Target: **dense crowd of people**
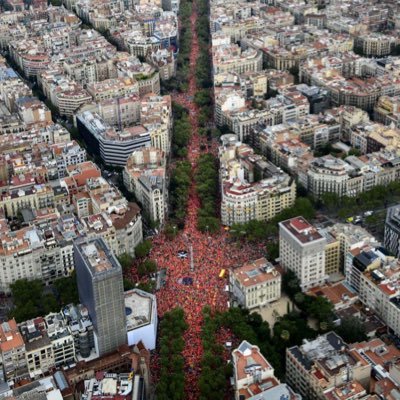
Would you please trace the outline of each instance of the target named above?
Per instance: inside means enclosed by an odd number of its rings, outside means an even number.
[[[185,361],[185,392],[188,400],[199,398],[198,381],[202,351],[201,331],[202,323],[202,310],[205,305],[209,305],[212,310],[225,310],[228,306],[228,294],[225,290],[227,274],[223,278],[219,277],[221,270],[240,265],[246,261],[260,255],[260,249],[251,248],[244,244],[231,243],[223,227],[218,234],[209,235],[201,233],[197,228],[197,214],[200,204],[193,178],[190,189],[187,212],[184,229],[171,239],[162,234],[154,238],[150,258],[157,262],[159,269],[167,269],[166,284],[157,293],[157,304],[159,316],[176,307],[181,307],[184,311],[188,328],[184,334],[185,346],[183,353]],[[173,100],[188,109],[192,129],[192,133],[188,151],[188,159],[192,166],[192,177],[195,174],[198,156],[205,151],[215,151],[218,145],[214,142],[213,147],[206,149],[202,145],[206,143],[206,139],[198,134],[198,125],[197,121],[199,110],[193,101],[197,89],[194,74],[195,65],[199,50],[195,27],[197,15],[194,6],[191,21],[193,35],[190,63],[191,69],[187,93],[173,93]],[[221,337],[221,341],[230,340],[229,333],[225,332]],[[183,250],[187,252],[187,258],[179,258],[178,253]],[[189,278],[191,284],[183,284],[183,278]],[[155,362],[156,369],[160,366]]]

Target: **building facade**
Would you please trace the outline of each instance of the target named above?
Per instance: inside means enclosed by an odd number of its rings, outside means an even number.
[[[264,258],[247,263],[240,267],[230,270],[229,280],[233,296],[240,306],[250,309],[266,306],[271,303],[278,300],[281,296],[281,275],[275,267]]]
[[[384,247],[397,257],[400,257],[400,206],[398,205],[396,206],[390,207],[387,211],[385,223],[384,240]]]
[[[127,342],[126,324],[123,289],[122,268],[115,256],[109,249],[103,239],[97,239],[87,240],[83,239],[74,243],[74,255],[76,267],[80,300],[87,308],[94,327],[95,348],[100,356],[112,351],[116,349]]]
[[[317,230],[302,217],[297,217],[279,223],[279,232],[280,264],[287,270],[292,270],[296,275],[300,282],[300,286],[303,291],[323,284],[327,278],[325,270],[325,254],[326,240]]]

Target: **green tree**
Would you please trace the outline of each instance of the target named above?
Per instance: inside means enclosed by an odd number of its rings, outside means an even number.
[[[131,269],[133,262],[133,257],[127,253],[124,253],[117,257],[119,262],[120,263],[123,270],[125,272],[129,271]]]
[[[157,265],[155,261],[153,260],[149,260],[149,259],[144,262],[144,263],[147,274],[149,274],[157,272]]]
[[[281,334],[280,335],[281,339],[285,341],[286,343],[290,338],[290,332],[287,330],[282,330]]]
[[[143,242],[137,245],[135,249],[135,253],[136,257],[141,258],[145,257],[150,253],[152,246],[152,245],[151,241],[147,240],[144,240]]]
[[[54,282],[54,287],[60,302],[61,306],[72,303],[77,305],[79,302],[79,297],[77,283],[76,273],[74,270],[71,275],[67,277],[60,278]]]
[[[278,258],[279,256],[279,243],[277,242],[269,242],[266,247],[268,257],[270,260],[274,260]]]
[[[315,297],[309,296],[308,297],[307,311],[313,316],[318,319],[319,322],[326,322],[331,320],[333,315],[333,305],[327,298],[320,296]]]
[[[304,294],[300,292],[299,292],[294,295],[294,300],[296,304],[300,304],[304,302],[305,298]]]
[[[352,343],[361,342],[367,339],[366,331],[365,326],[361,320],[357,317],[346,317],[341,320],[340,325],[334,328],[335,332],[347,343]]]
[[[212,101],[209,90],[204,89],[197,92],[196,93],[194,97],[194,101],[199,107],[210,106]]]
[[[331,192],[327,192],[323,194],[321,199],[323,204],[327,207],[327,209],[331,211],[335,210],[339,207],[340,203],[340,201],[339,196],[335,193]]]
[[[123,279],[123,283],[124,291],[126,291],[131,290],[135,288],[135,286],[131,280],[125,277]]]

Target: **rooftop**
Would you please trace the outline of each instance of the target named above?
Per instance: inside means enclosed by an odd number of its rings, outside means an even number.
[[[0,347],[2,354],[13,349],[24,346],[24,342],[22,337],[18,329],[15,319],[12,319],[7,322],[3,322],[0,326]]]
[[[288,231],[294,236],[295,236],[297,240],[303,244],[305,244],[321,240],[325,240],[315,227],[302,217],[296,217],[282,222],[281,221],[279,225],[284,228]]]
[[[269,370],[271,371],[271,376],[273,376],[273,368],[264,357],[257,346],[253,345],[246,341],[242,341],[238,348],[232,352],[233,361],[235,366],[236,376],[236,380],[240,380],[246,378],[249,374],[253,375],[256,371]]]
[[[151,324],[154,317],[153,312],[155,308],[155,296],[151,294],[138,289],[134,289],[124,293],[125,300],[126,322],[128,331],[139,328],[146,325]]]
[[[75,243],[85,261],[86,264],[89,268],[93,276],[99,275],[115,270],[121,270],[121,267],[115,257],[111,252],[107,246],[103,239],[96,238],[91,240],[85,239],[81,240]]]
[[[232,273],[236,280],[238,280],[242,285],[247,287],[260,284],[271,280],[280,279],[281,276],[278,270],[270,263],[264,258],[261,258],[254,261],[245,264],[241,267],[234,269]]]

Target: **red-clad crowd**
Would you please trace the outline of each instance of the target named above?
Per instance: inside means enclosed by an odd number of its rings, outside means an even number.
[[[228,295],[225,289],[227,282],[226,278],[219,278],[220,271],[243,263],[249,260],[260,256],[260,249],[250,247],[244,244],[231,243],[226,233],[223,229],[217,234],[210,235],[201,233],[197,228],[197,215],[200,205],[193,178],[190,190],[184,230],[171,240],[161,234],[153,239],[153,246],[149,257],[156,261],[159,269],[165,268],[168,272],[165,286],[157,292],[157,304],[159,316],[176,307],[180,307],[184,310],[188,328],[184,335],[185,347],[183,354],[185,361],[185,393],[188,400],[199,399],[198,381],[202,351],[201,333],[202,325],[202,308],[208,304],[212,310],[225,310],[228,306]],[[191,69],[188,92],[173,95],[173,100],[185,107],[189,110],[192,129],[192,135],[188,150],[188,159],[191,163],[193,176],[197,167],[197,160],[201,152],[216,150],[217,142],[211,150],[203,150],[202,144],[206,144],[206,139],[198,135],[198,109],[192,100],[197,89],[194,75],[195,65],[199,50],[195,28],[197,15],[194,9],[191,18],[193,36],[190,63]],[[222,342],[231,339],[228,331],[221,331],[218,339]],[[187,258],[182,259],[177,256],[182,249],[188,253]],[[192,278],[192,284],[186,285],[181,283],[184,277]],[[191,259],[190,248],[193,248],[193,271],[191,267]],[[155,367],[159,368],[156,356]]]

